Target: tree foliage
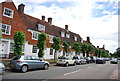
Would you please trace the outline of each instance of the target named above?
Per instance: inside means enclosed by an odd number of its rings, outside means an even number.
[[[86,54],[87,52],[87,57],[89,57],[89,53],[92,52],[94,52],[94,48],[91,44],[87,44],[87,49]]]
[[[63,46],[65,53],[68,53],[69,45],[66,41],[63,41]]]
[[[83,43],[81,49],[82,53],[83,51],[83,56],[85,56],[86,51],[87,53],[87,49],[88,45],[85,43]]]
[[[76,42],[72,44],[72,49],[74,49],[76,53],[77,56],[77,53],[79,53],[81,49],[81,44],[77,42]]]
[[[54,50],[55,48],[54,59],[57,59],[57,54],[56,53],[60,48],[60,43],[61,41],[59,37],[54,37],[53,40],[53,44],[51,46]]]
[[[39,50],[38,54],[38,58],[39,56],[40,58],[44,56],[44,52],[46,41],[47,34],[46,36],[46,34],[42,32],[40,35],[39,33],[37,46]]]
[[[23,52],[22,47],[25,42],[26,38],[26,37],[25,33],[21,31],[17,31],[16,33],[15,31],[14,40],[14,54],[17,55],[22,55],[22,50]]]

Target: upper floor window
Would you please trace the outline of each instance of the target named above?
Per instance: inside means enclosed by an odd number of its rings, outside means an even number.
[[[5,7],[4,10],[3,15],[10,18],[13,18],[13,13],[15,12],[11,9]]]
[[[52,43],[53,43],[53,37],[55,36],[48,36],[50,37],[49,42]]]
[[[35,32],[33,32],[32,35],[32,39],[37,40],[38,40],[38,37],[39,33]]]
[[[77,41],[77,37],[75,35],[74,40]]]
[[[0,24],[0,28],[2,29],[2,34],[10,35],[11,27],[10,25],[4,24]]]
[[[70,38],[70,34],[66,34],[66,37],[69,38]]]
[[[61,32],[61,36],[64,37],[65,37],[65,32]]]
[[[38,24],[38,30],[41,31],[45,31],[45,26],[41,24]]]

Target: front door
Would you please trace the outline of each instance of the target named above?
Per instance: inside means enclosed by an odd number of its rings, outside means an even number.
[[[7,54],[7,46],[8,48],[7,43],[8,42],[2,41],[1,46],[2,47],[0,51],[1,51],[1,54]]]

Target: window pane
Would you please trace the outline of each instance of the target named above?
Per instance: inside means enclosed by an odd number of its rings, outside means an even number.
[[[50,55],[53,55],[53,49],[50,49]]]
[[[32,53],[37,53],[37,46],[33,45]]]

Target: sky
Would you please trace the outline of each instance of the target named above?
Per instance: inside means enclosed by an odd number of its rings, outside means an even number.
[[[46,18],[46,22],[48,17],[53,17],[52,24],[58,26],[62,28],[65,28],[65,25],[68,25],[69,27],[68,29],[73,32],[78,34],[84,39],[82,40],[86,40],[86,37],[89,36],[91,41],[93,44],[93,45],[101,47],[104,45],[105,45],[105,49],[111,51],[109,52],[114,53],[118,47],[118,9],[118,3],[120,0],[13,0],[15,4],[16,7],[18,7],[18,5],[22,3],[25,4],[25,13],[37,18],[41,19],[41,17],[43,14]]]

